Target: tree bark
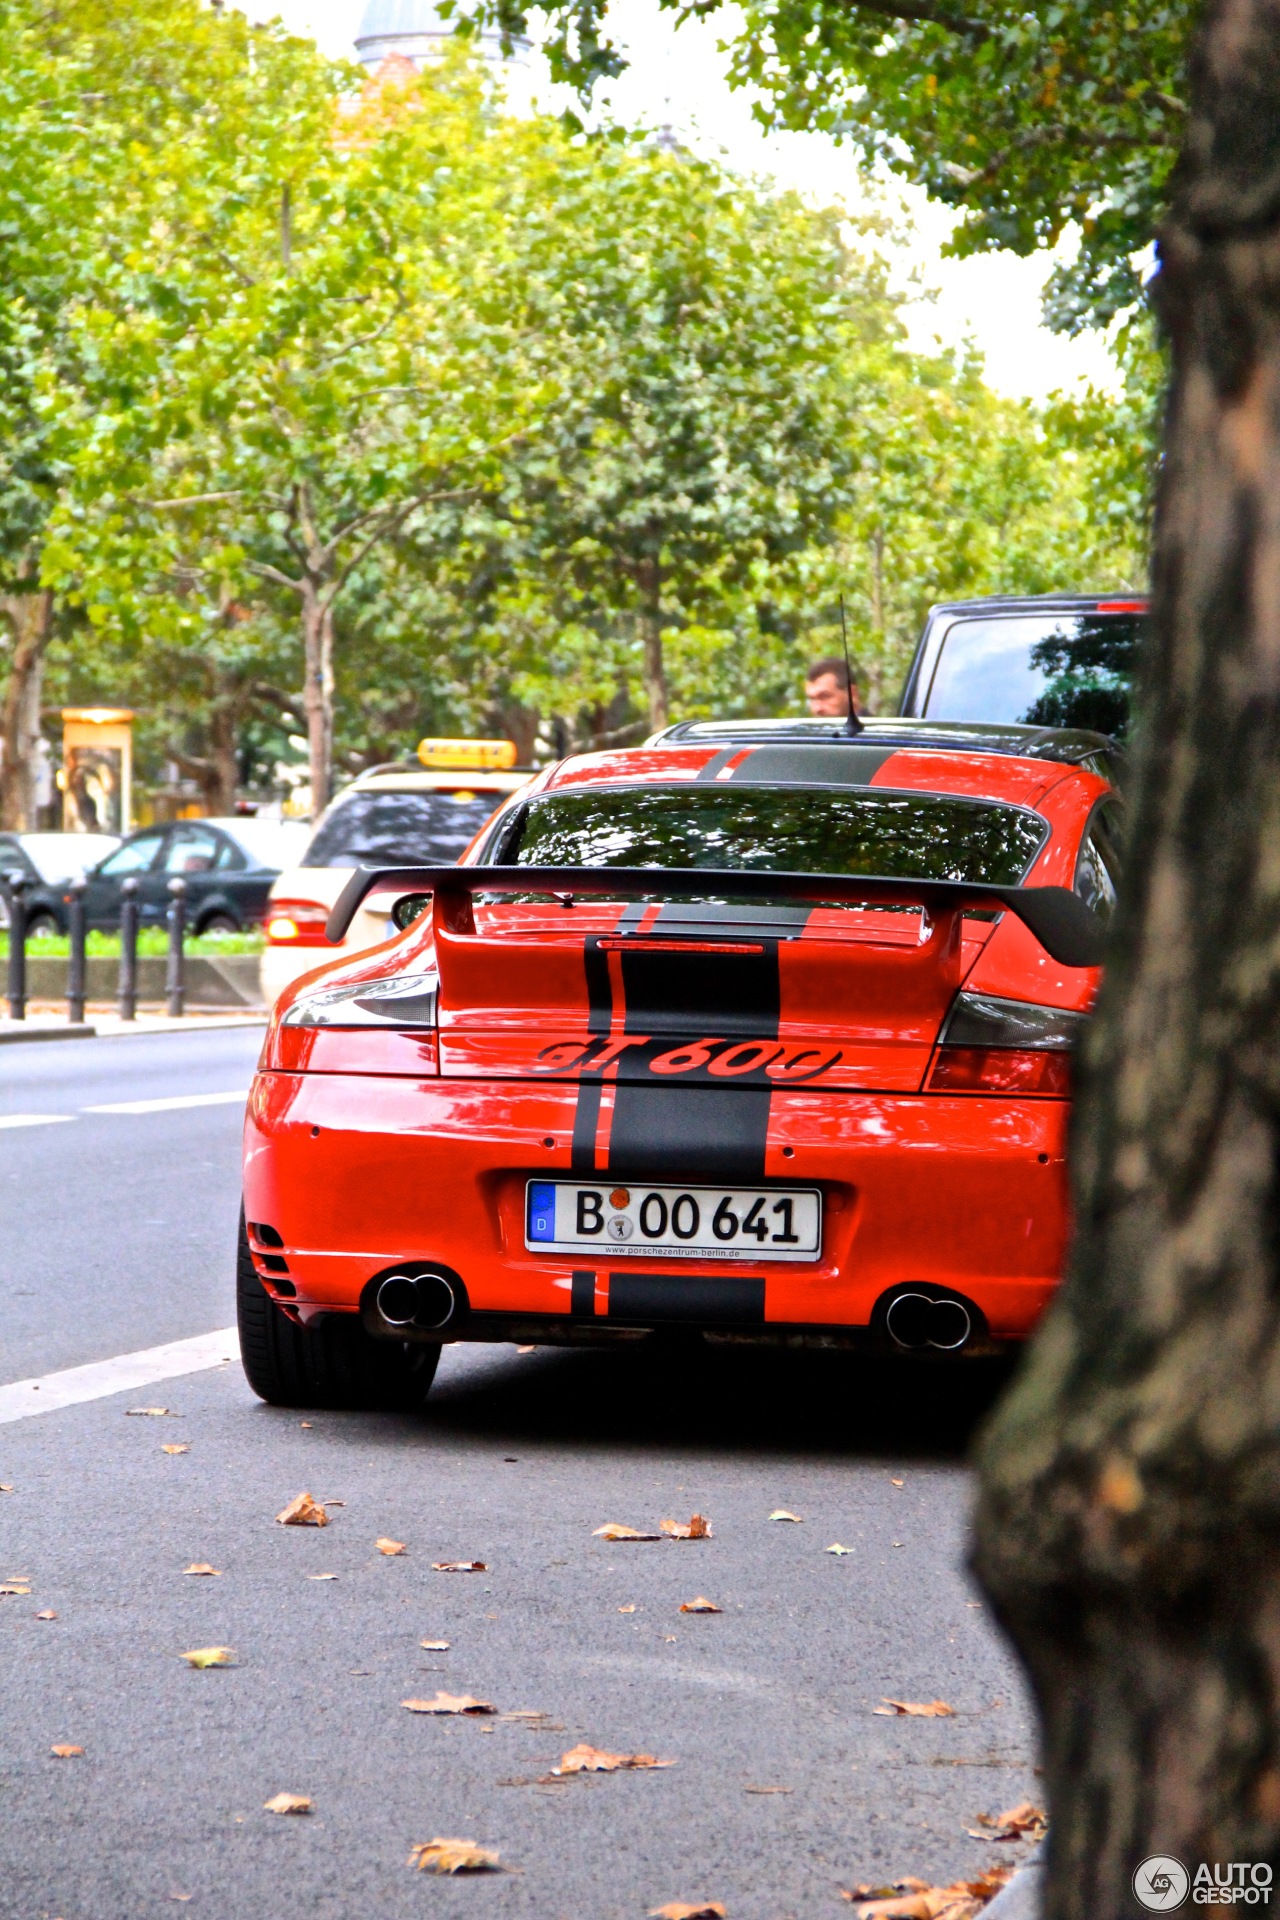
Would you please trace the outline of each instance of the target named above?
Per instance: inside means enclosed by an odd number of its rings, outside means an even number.
[[[38,825],[37,810],[41,701],[45,657],[52,631],[53,595],[46,591],[7,594],[0,598],[0,610],[6,617],[12,633],[12,652],[0,715],[0,827],[12,831],[34,831]]]
[[[645,559],[635,567],[635,576],[640,596],[640,612],[639,621],[643,647],[643,675],[651,729],[656,731],[667,726],[669,717],[669,700],[664,661],[660,563],[655,559]]]
[[[1026,1664],[1040,1708],[1051,1822],[1048,1920],[1102,1920],[1142,1912],[1130,1884],[1145,1857],[1169,1852],[1189,1868],[1280,1859],[1280,0],[1211,0],[1193,67],[1192,114],[1162,251],[1158,299],[1174,353],[1127,882],[1097,1016],[1088,1035],[1074,1126],[1075,1243],[1062,1293],[983,1443],[975,1564]]]
[[[300,584],[304,648],[304,710],[307,727],[313,818],[317,818],[330,798],[332,756],[334,687],[333,668],[333,617],[330,603],[311,576],[304,575]]]

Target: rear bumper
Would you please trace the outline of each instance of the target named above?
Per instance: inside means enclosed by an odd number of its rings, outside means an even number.
[[[977,1306],[994,1341],[1026,1339],[1057,1285],[1066,1245],[1065,1101],[987,1097],[820,1093],[778,1089],[772,1095],[762,1184],[819,1184],[825,1195],[824,1252],[811,1266],[573,1259],[526,1251],[523,1231],[524,1185],[531,1176],[568,1175],[577,1091],[572,1083],[453,1080],[269,1071],[258,1075],[250,1098],[245,1135],[245,1213],[280,1236],[275,1274],[259,1269],[307,1319],[317,1312],[357,1311],[372,1276],[403,1262],[439,1264],[461,1277],[473,1322],[456,1326],[456,1337],[511,1337],[505,1329],[541,1324],[575,1338],[672,1322],[750,1337],[797,1328],[830,1334],[869,1328],[885,1290],[911,1283],[958,1292]],[[709,1171],[690,1165],[683,1178],[706,1179]]]

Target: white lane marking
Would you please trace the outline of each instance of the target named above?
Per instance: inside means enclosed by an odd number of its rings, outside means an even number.
[[[166,1097],[89,1106],[81,1110],[83,1113],[132,1115],[246,1102],[248,1095],[247,1089],[239,1089],[222,1093]]]
[[[0,1129],[5,1129],[54,1124],[73,1120],[76,1115],[17,1114],[0,1116]]]
[[[164,1380],[212,1368],[239,1356],[237,1329],[229,1328],[0,1387],[0,1424],[147,1386]]]

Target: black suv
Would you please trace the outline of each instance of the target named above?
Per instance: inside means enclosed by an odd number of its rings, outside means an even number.
[[[1124,742],[1131,722],[1131,684],[1147,612],[1145,597],[1050,595],[1029,597],[995,597],[936,605],[929,614],[906,681],[899,709],[901,716],[936,721],[992,723],[1089,730]]]

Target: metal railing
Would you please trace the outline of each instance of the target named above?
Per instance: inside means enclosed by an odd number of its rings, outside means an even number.
[[[19,869],[0,874],[0,886],[7,906],[9,947],[7,974],[8,1018],[13,1021],[26,1021],[28,1000],[27,949],[27,897],[33,882]],[[131,1021],[137,1018],[138,978],[139,882],[130,877],[121,884],[120,949],[116,1007],[121,1021]],[[67,885],[69,951],[66,992],[68,1024],[84,1025],[87,987],[85,881],[77,878]],[[170,899],[166,915],[168,934],[165,989],[167,1014],[179,1018],[185,1014],[186,974],[185,938],[187,882],[177,876],[166,883]]]

